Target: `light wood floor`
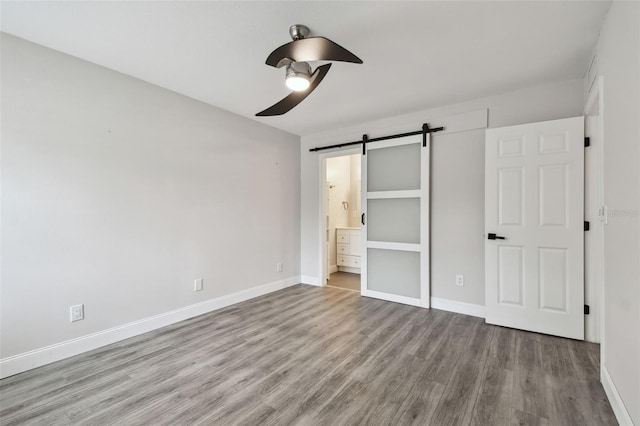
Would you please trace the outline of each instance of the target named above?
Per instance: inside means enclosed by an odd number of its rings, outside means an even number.
[[[335,287],[357,291],[359,292],[361,289],[361,283],[359,274],[350,273],[338,271],[330,274],[327,284],[328,285]]]
[[[2,425],[113,424],[187,425],[192,424],[302,424],[457,425],[478,424],[597,425],[616,424],[598,377],[598,345],[486,325],[481,319],[432,309],[428,310],[363,297],[348,291],[299,285],[0,381]]]

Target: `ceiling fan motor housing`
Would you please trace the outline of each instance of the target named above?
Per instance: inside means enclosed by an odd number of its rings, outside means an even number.
[[[293,76],[301,76],[301,74],[309,78],[311,75],[311,69],[310,65],[306,62],[293,62],[286,66],[286,78]]]
[[[300,24],[295,24],[297,25],[292,25],[289,29],[289,33],[293,40],[295,41],[301,39],[307,38],[309,36],[310,32],[309,28],[305,26]]]

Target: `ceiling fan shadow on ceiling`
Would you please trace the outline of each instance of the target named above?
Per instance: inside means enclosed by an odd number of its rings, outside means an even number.
[[[331,64],[320,65],[312,72],[309,62],[318,61],[336,61],[363,64],[362,60],[336,43],[324,37],[309,37],[310,31],[305,25],[293,25],[288,29],[293,41],[285,44],[274,50],[266,59],[266,64],[277,68],[285,67],[285,83],[293,92],[272,106],[256,114],[256,116],[275,116],[284,114],[304,100],[310,93],[314,91],[329,71]]]

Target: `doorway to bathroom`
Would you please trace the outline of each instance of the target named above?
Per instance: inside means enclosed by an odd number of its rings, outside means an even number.
[[[360,292],[361,250],[361,154],[351,154],[325,158],[324,164],[324,202],[323,208],[324,222],[325,269],[326,285],[331,287]]]

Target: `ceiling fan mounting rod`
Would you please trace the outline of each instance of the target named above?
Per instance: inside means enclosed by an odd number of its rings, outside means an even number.
[[[310,32],[309,28],[304,25],[298,24],[294,24],[296,25],[292,25],[289,29],[289,33],[292,38],[294,41],[306,38],[309,36]]]

